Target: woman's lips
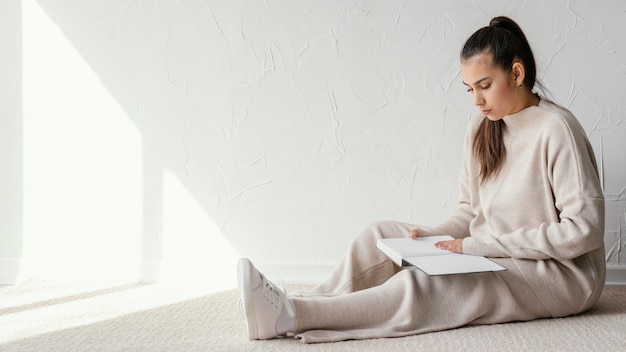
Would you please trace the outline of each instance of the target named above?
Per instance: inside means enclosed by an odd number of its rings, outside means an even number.
[[[482,110],[482,113],[485,115],[490,115],[488,114],[492,111],[490,110]]]

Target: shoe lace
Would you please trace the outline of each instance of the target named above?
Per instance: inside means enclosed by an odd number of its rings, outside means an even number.
[[[284,307],[286,307],[287,311],[290,316],[295,316],[295,312],[291,304],[289,303],[283,281],[279,279],[276,284],[273,283],[262,276],[262,294],[275,308],[279,309],[281,301]],[[241,316],[245,317],[245,310],[241,296],[237,303],[238,309]]]
[[[284,284],[282,280],[278,280],[276,284],[273,283],[269,280],[262,276],[262,295],[267,299],[269,303],[278,310],[281,304],[286,308],[289,315],[291,316],[295,316],[295,313],[291,304],[288,300]]]

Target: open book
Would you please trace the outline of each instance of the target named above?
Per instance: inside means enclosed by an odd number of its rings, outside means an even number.
[[[466,273],[493,271],[502,271],[507,269],[484,257],[471,255],[455,253],[437,248],[434,244],[440,241],[455,239],[450,236],[430,236],[428,237],[418,237],[417,239],[403,238],[395,238],[379,239],[377,242],[377,248],[385,254],[399,266],[406,266],[413,265],[430,275],[440,275]]]

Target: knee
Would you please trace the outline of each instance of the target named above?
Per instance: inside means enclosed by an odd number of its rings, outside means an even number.
[[[372,223],[364,229],[360,237],[370,238],[376,240],[382,238],[390,238],[407,237],[411,228],[410,225],[398,222],[396,221],[385,220]]]

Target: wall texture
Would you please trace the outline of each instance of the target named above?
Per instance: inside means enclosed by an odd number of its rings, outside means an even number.
[[[24,259],[29,275],[87,272],[105,274],[133,273],[147,279],[182,274],[233,277],[235,257],[246,255],[275,273],[287,267],[316,268],[299,279],[315,279],[339,259],[352,239],[371,221],[391,219],[423,224],[437,224],[455,208],[462,139],[467,121],[476,112],[461,82],[457,53],[467,37],[497,14],[517,19],[534,48],[541,80],[549,90],[549,97],[573,111],[588,132],[600,164],[607,205],[606,247],[608,264],[626,265],[626,124],[626,43],[622,37],[626,22],[626,1],[609,1],[602,7],[582,0],[536,1],[446,1],[356,0],[120,1],[23,0],[24,82]],[[14,80],[0,74],[1,90]]]

